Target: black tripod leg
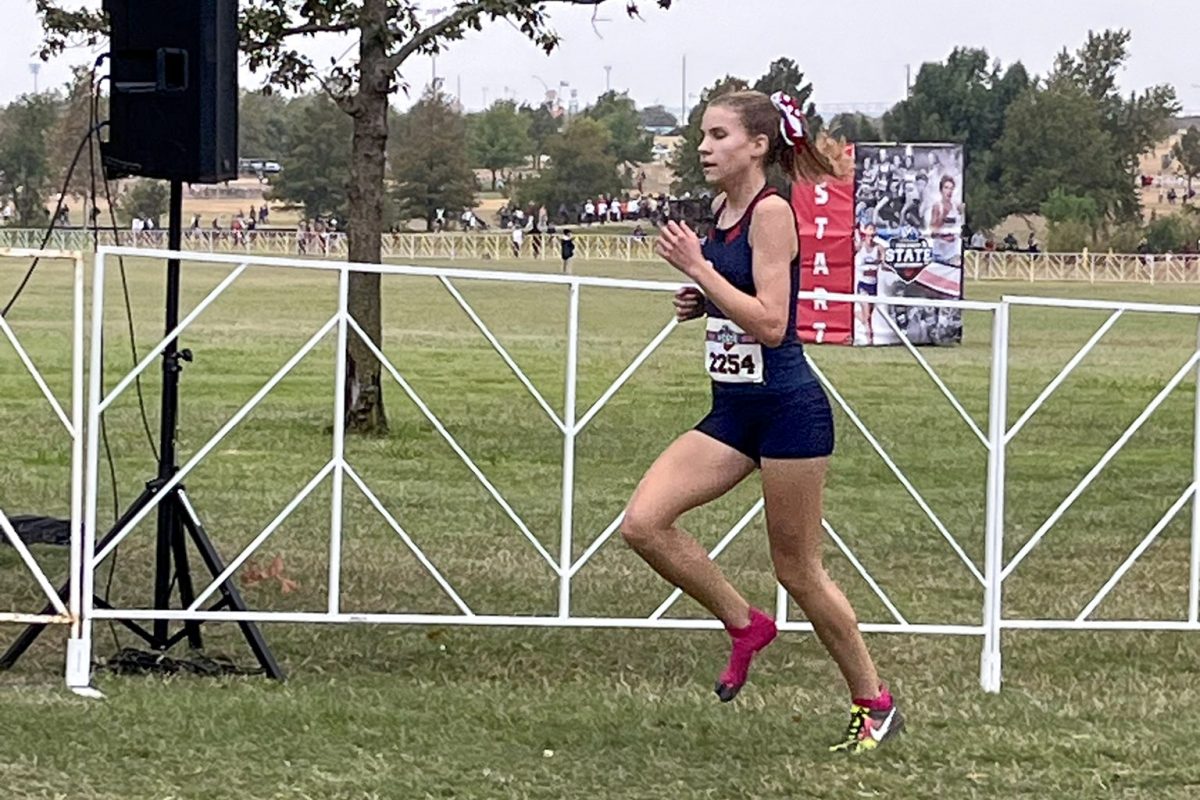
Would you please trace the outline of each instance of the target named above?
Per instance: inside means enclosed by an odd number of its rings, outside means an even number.
[[[224,572],[225,566],[203,527],[185,494],[181,489],[177,489],[179,519],[188,531],[207,568],[214,578]],[[238,624],[249,646],[268,677],[281,681],[285,679],[285,674],[277,663],[257,625],[252,622],[242,621]],[[242,598],[231,580],[227,580],[219,586],[229,608],[238,611],[248,610]]]
[[[0,671],[9,670],[41,634],[48,625],[44,623],[31,623],[24,630],[0,658]],[[101,551],[130,520],[154,497],[155,491],[147,487],[114,524],[113,526],[96,545],[96,552]],[[65,601],[69,593],[69,581],[59,587],[58,596]],[[54,612],[53,605],[47,605],[41,613],[48,616]],[[85,567],[90,569],[90,565]]]
[[[153,634],[131,620],[117,619],[116,623],[126,628],[153,647],[155,643]],[[96,607],[105,609],[112,610],[113,606],[106,601],[98,597],[93,600]]]
[[[170,608],[170,598],[172,579],[172,571],[173,539],[178,529],[177,509],[172,497],[165,497],[157,506],[157,525],[156,554],[153,609],[166,610]],[[156,619],[151,622],[154,637],[153,648],[160,650],[165,650],[169,635],[169,621],[165,619]]]
[[[189,515],[183,503],[179,503],[177,493],[163,503],[171,502],[176,506],[172,511],[172,528],[170,532],[170,542],[175,564],[175,572],[178,583],[181,607],[185,609],[191,606],[195,599],[195,593],[191,577],[184,530]],[[187,620],[184,625],[190,648],[197,650],[202,649],[203,645],[199,621]],[[164,642],[164,649],[168,648],[175,642],[173,638]]]

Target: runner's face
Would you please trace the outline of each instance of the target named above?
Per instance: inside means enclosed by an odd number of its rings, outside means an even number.
[[[766,136],[751,137],[744,127],[738,114],[732,109],[721,106],[711,106],[705,111],[702,122],[703,138],[698,148],[702,168],[707,183],[720,185],[728,182],[730,178],[751,169],[756,159],[761,160],[766,150]]]

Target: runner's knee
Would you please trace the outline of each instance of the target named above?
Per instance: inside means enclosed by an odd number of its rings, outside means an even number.
[[[825,585],[829,578],[820,560],[796,557],[786,557],[774,556],[774,570],[778,581],[802,607],[806,598],[823,591]]]
[[[627,507],[620,528],[621,534],[626,543],[635,550],[640,550],[651,544],[659,535],[662,531],[668,529],[673,522],[647,508],[635,498]]]

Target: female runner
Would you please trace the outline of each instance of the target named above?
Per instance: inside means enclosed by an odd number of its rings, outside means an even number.
[[[829,749],[854,753],[873,749],[895,736],[904,725],[889,691],[881,684],[847,599],[826,573],[822,561],[822,493],[827,464],[834,445],[833,419],[825,393],[807,364],[796,330],[796,294],[800,286],[797,224],[790,203],[767,186],[766,169],[777,162],[792,179],[809,183],[848,175],[852,167],[841,143],[822,136],[814,140],[797,104],[787,95],[744,91],[720,96],[705,109],[699,152],[706,180],[722,191],[715,199],[716,230],[703,244],[689,227],[671,221],[661,230],[656,253],[699,286],[681,290],[675,297],[676,317],[682,321],[707,315],[705,366],[712,381],[713,408],[696,427],[675,440],[647,471],[626,508],[621,530],[626,541],[658,573],[690,595],[722,621],[731,639],[732,652],[714,690],[722,702],[731,701],[744,685],[752,658],[777,636],[773,618],[753,607],[725,578],[700,544],[676,525],[681,514],[725,494],[756,469],[760,469],[771,555],[778,580],[800,607],[843,674],[852,700],[848,732]]]

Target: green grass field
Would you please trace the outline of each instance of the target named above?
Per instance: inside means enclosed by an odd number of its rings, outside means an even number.
[[[718,704],[709,689],[727,654],[720,632],[273,625],[264,630],[291,677],[282,687],[260,678],[133,678],[97,673],[106,702],[81,701],[61,688],[63,632],[51,631],[0,682],[0,787],[12,798],[706,798],[1193,797],[1200,784],[1190,733],[1200,722],[1200,635],[1013,631],[1004,635],[1004,691],[992,697],[978,689],[979,638],[870,635],[867,642],[910,719],[910,731],[890,749],[848,761],[823,752],[844,726],[847,699],[834,667],[811,634],[786,634],[758,662],[750,685],[732,705]],[[558,554],[562,436],[436,280],[389,278],[384,282],[386,352],[545,545]],[[550,569],[394,383],[387,381],[390,436],[348,440],[346,457],[477,614],[555,613],[558,586]],[[1009,454],[1007,554],[1010,558],[1186,359],[1197,341],[1194,321],[1128,314],[1014,441]],[[1195,381],[1188,380],[1165,404],[1004,585],[1009,618],[1073,618],[1191,481]],[[252,539],[331,456],[334,343],[330,337],[187,480],[190,495],[227,559]],[[903,350],[822,348],[813,355],[982,569],[985,450]],[[183,343],[197,354],[184,373],[180,447],[185,457],[199,447],[333,313],[337,294],[333,275],[252,271],[198,321]],[[827,491],[827,517],[911,622],[978,624],[983,590],[840,411],[839,444]],[[695,325],[678,329],[579,438],[575,556],[612,520],[657,452],[704,414],[707,398]],[[67,449],[61,429],[6,344],[0,341],[0,505],[7,513],[67,514]],[[356,489],[347,481],[341,607],[348,611],[453,613],[453,605]],[[564,397],[566,290],[460,281],[457,285],[555,408]],[[578,408],[586,410],[669,317],[666,295],[584,289]],[[330,524],[328,480],[258,552],[257,567],[279,555],[294,592],[271,580],[242,586],[253,608],[324,611]],[[1104,313],[1017,309],[1012,319],[1010,423],[1105,319]],[[1189,508],[1172,523],[1094,615],[1099,619],[1185,619],[1188,599]],[[615,537],[574,580],[575,615],[648,616],[671,591]],[[69,277],[62,264],[46,264],[8,318],[61,397],[67,397]],[[990,329],[986,314],[968,314],[963,347],[922,351],[985,428]],[[135,496],[154,464],[131,390],[107,416],[121,504]],[[1200,303],[1192,288],[979,283],[968,288],[971,299],[992,300],[1007,292]],[[773,609],[774,587],[760,518],[719,559],[753,602]],[[154,535],[144,522],[121,548],[110,598],[123,606],[148,606]],[[139,344],[145,349],[161,334],[162,269],[136,262],[128,270]],[[715,545],[758,496],[754,479],[684,522],[706,545]],[[36,588],[10,547],[0,549],[0,609],[40,609]],[[864,621],[892,621],[882,604],[830,543],[827,561]],[[131,363],[115,269],[107,291],[108,369],[113,376]],[[577,272],[673,280],[663,265],[583,263]],[[191,264],[185,270],[185,309],[218,283],[225,271]],[[208,649],[251,664],[235,628],[209,626]],[[0,264],[0,295],[7,299],[24,265]],[[155,432],[159,381],[154,368],[144,384]],[[66,565],[62,550],[35,548],[54,576]],[[115,652],[108,624],[96,626],[97,657]],[[100,517],[112,521],[112,486],[104,470]],[[669,614],[700,617],[700,609],[683,599]]]

